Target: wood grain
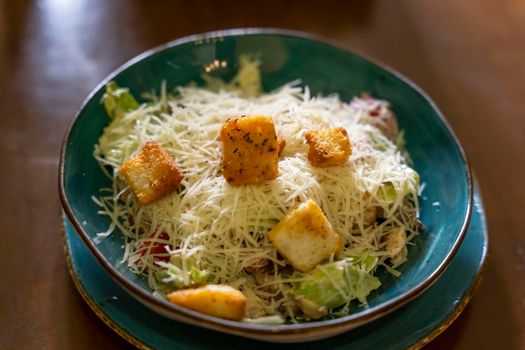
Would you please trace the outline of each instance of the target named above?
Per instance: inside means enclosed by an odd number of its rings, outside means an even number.
[[[525,243],[522,217],[525,204],[525,2],[517,0],[457,1],[312,1],[220,1],[128,1],[80,0],[0,1],[0,165],[0,190],[3,195],[0,213],[1,278],[0,289],[0,348],[12,349],[47,348],[59,349],[130,348],[127,344],[100,322],[82,302],[68,276],[60,239],[60,206],[57,190],[57,170],[59,149],[64,132],[81,102],[92,88],[116,67],[144,50],[181,36],[218,29],[251,26],[291,28],[315,33],[336,41],[343,47],[371,56],[395,68],[413,80],[432,96],[452,125],[467,151],[480,182],[485,201],[491,238],[489,262],[484,281],[466,311],[448,330],[429,345],[428,349],[525,349]]]

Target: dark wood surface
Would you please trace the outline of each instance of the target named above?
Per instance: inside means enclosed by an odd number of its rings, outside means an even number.
[[[454,128],[469,156],[481,184],[488,216],[491,242],[488,266],[482,283],[467,309],[450,328],[429,345],[428,349],[525,349],[525,236],[523,220],[525,201],[525,2],[519,0],[417,1],[262,1],[88,1],[80,0],[0,1],[0,191],[2,195],[0,215],[0,349],[60,349],[127,348],[131,347],[98,319],[83,302],[69,277],[62,249],[57,174],[59,151],[63,135],[77,108],[91,89],[112,70],[144,50],[181,36],[218,29],[252,26],[291,28],[315,33],[338,42],[341,46],[371,56],[397,69],[421,86],[437,103]]]

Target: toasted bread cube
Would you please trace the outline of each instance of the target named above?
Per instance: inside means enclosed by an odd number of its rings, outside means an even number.
[[[313,200],[308,200],[286,216],[268,232],[268,237],[274,246],[291,264],[295,269],[302,272],[306,272],[311,270],[332,254],[336,254],[342,249],[342,244],[339,235],[335,232],[319,206]]]
[[[171,302],[183,307],[217,317],[234,320],[240,320],[244,318],[247,300],[243,293],[232,287],[224,285],[207,285],[201,287],[176,291],[168,294],[168,298]]]
[[[226,121],[223,125],[220,134],[221,140],[223,143],[223,161],[222,168],[224,177],[230,184],[235,186],[247,184],[260,183],[266,181],[275,179],[278,174],[278,158],[279,146],[273,121],[270,117],[262,116],[253,116],[255,117],[232,118]]]
[[[278,157],[281,157],[283,153],[284,149],[286,145],[286,140],[284,138],[280,137],[278,137],[278,144],[279,148],[278,153]]]
[[[341,165],[345,163],[351,154],[351,147],[347,132],[344,128],[340,127],[332,128],[311,131],[305,134],[306,141],[309,146],[308,158],[312,166],[317,167],[323,167]]]
[[[119,172],[136,195],[140,203],[144,205],[151,203],[170,193],[178,187],[182,179],[182,175],[177,168],[175,163],[163,148],[156,142],[151,141],[145,144],[140,152],[135,156],[129,159],[120,167]]]

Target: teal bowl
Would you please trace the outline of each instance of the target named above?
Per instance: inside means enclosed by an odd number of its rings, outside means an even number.
[[[111,74],[94,89],[82,105],[66,134],[61,154],[59,176],[60,195],[65,213],[86,245],[111,277],[130,294],[149,308],[172,319],[236,335],[276,342],[294,342],[315,340],[338,334],[366,323],[392,312],[420,295],[442,274],[461,244],[469,222],[472,203],[472,183],[470,169],[464,153],[452,130],[431,99],[416,85],[393,70],[306,34],[272,29],[241,29],[209,33],[183,38],[146,52],[127,63]],[[106,83],[113,79],[121,86],[128,87],[136,97],[145,91],[158,90],[163,80],[167,81],[168,89],[194,81],[200,83],[206,65],[216,60],[229,62],[221,74],[225,79],[233,76],[238,57],[243,54],[258,54],[262,62],[262,75],[264,90],[269,91],[298,78],[316,94],[338,93],[344,102],[365,91],[376,97],[389,101],[406,136],[407,146],[417,170],[426,186],[421,199],[421,219],[426,231],[417,237],[416,244],[409,249],[409,261],[400,267],[402,274],[398,279],[380,272],[381,287],[370,295],[367,309],[356,305],[350,315],[335,319],[285,325],[256,325],[220,319],[183,308],[154,296],[144,279],[130,272],[127,267],[119,262],[123,255],[123,238],[116,232],[97,245],[94,241],[97,232],[104,232],[109,225],[108,218],[97,214],[98,209],[91,198],[103,187],[107,187],[110,183],[91,154],[108,120],[100,101]]]

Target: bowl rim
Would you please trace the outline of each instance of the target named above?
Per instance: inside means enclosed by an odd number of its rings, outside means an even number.
[[[338,43],[315,34],[292,30],[272,28],[241,28],[213,31],[182,37],[155,47],[140,54],[129,60],[109,74],[93,88],[77,110],[65,133],[61,147],[58,176],[60,199],[65,213],[77,232],[91,252],[114,280],[136,298],[170,314],[175,314],[175,318],[205,327],[229,333],[240,335],[244,333],[251,333],[261,335],[277,335],[301,333],[307,331],[321,331],[325,329],[344,328],[352,328],[374,320],[396,310],[420,295],[439,278],[457,252],[463,240],[470,221],[472,211],[473,191],[472,173],[470,163],[457,137],[448,122],[432,99],[416,84],[394,69],[367,56],[341,47]],[[90,238],[74,214],[65,190],[65,155],[73,127],[88,103],[102,87],[123,71],[144,59],[169,48],[191,42],[212,40],[225,37],[246,36],[251,35],[272,35],[304,39],[324,44],[331,47],[351,54],[381,68],[396,77],[418,93],[430,106],[436,113],[439,119],[452,138],[464,164],[465,174],[467,181],[467,210],[458,235],[446,257],[432,273],[429,277],[408,291],[379,305],[349,315],[334,319],[296,324],[270,325],[262,324],[255,324],[226,320],[184,308],[157,297],[136,285],[115,268],[98,249],[94,242]]]

